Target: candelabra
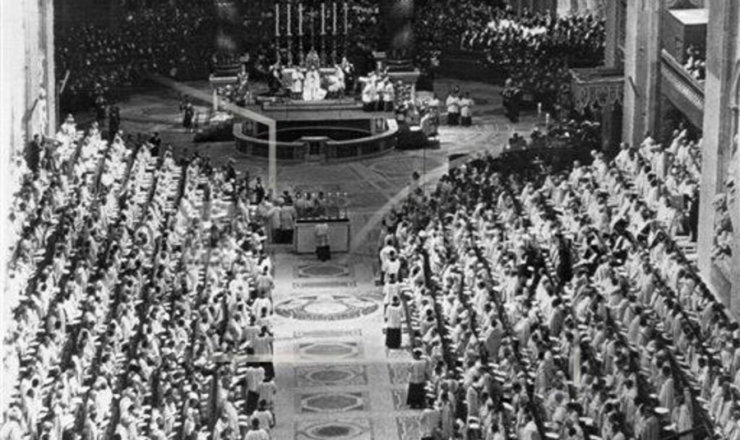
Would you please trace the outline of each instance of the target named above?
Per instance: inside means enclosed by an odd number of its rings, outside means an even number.
[[[339,63],[337,56],[337,42],[338,38],[337,27],[337,4],[335,0],[332,4],[332,12],[333,24],[332,31],[333,29],[332,44],[332,63],[335,65]]]
[[[287,9],[287,61],[289,66],[293,66],[293,42],[291,8],[292,0],[288,0],[286,5]]]
[[[298,30],[299,57],[299,65],[303,66],[305,62],[304,36],[303,31],[303,3],[301,2],[298,6],[299,15]]]
[[[276,61],[279,65],[280,61],[280,20],[280,10],[279,3],[275,3],[275,53]]]
[[[321,45],[320,54],[321,66],[326,66],[326,36],[325,17],[326,19],[325,10],[325,4],[323,1],[321,4]]]
[[[348,0],[344,0],[343,6],[344,18],[344,29],[343,52],[343,56],[347,56],[348,52],[348,9],[349,7]]]

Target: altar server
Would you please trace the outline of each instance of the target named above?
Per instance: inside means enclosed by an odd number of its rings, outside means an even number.
[[[365,111],[370,112],[374,110],[376,101],[378,100],[378,93],[375,73],[371,72],[369,77],[364,79],[365,84],[362,93],[362,97],[363,107]]]
[[[394,110],[395,94],[395,88],[393,83],[390,78],[386,78],[382,85],[383,91],[383,101],[382,103],[383,107],[383,111],[387,112],[391,112]]]
[[[413,409],[420,409],[423,407],[425,399],[425,388],[426,382],[429,376],[428,371],[428,362],[423,356],[423,352],[419,347],[413,350],[413,358],[409,374],[409,380],[407,400],[407,405]]]
[[[299,100],[303,97],[303,93],[304,83],[305,76],[301,67],[296,67],[291,74],[291,90],[293,99]]]
[[[472,109],[474,102],[470,97],[469,92],[466,92],[464,96],[460,101],[460,107],[461,125],[468,127],[472,125]]]
[[[460,115],[460,101],[457,90],[454,90],[448,97],[446,101],[447,111],[448,112],[447,119],[448,125],[453,126],[459,125]]]
[[[402,339],[402,331],[403,309],[398,296],[394,296],[390,306],[385,310],[386,328],[386,347],[390,349],[396,349],[400,348]]]

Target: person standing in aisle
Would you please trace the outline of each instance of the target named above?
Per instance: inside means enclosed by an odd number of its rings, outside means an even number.
[[[459,125],[460,115],[460,101],[458,92],[456,88],[448,97],[446,101],[447,113],[447,121],[448,125],[453,126]]]
[[[402,331],[403,309],[398,296],[394,296],[390,306],[385,310],[386,328],[386,347],[390,349],[396,349],[400,348],[402,339]]]
[[[328,235],[329,228],[328,223],[325,222],[316,224],[314,231],[315,233],[316,249],[316,253],[319,260],[324,261],[329,260],[331,257]]]
[[[425,386],[429,376],[427,360],[423,356],[423,351],[419,348],[415,348],[413,352],[413,359],[410,370],[407,400],[407,405],[413,409],[422,409],[425,401]]]
[[[255,418],[251,422],[251,429],[245,434],[244,440],[270,440],[270,435],[265,429],[261,429],[259,420]]]
[[[474,105],[474,101],[470,97],[470,93],[466,92],[464,96],[460,101],[460,106],[461,126],[468,127],[472,125],[472,108]]]
[[[291,201],[291,202],[286,201],[280,208],[279,216],[280,218],[280,231],[281,243],[285,244],[289,244],[293,242],[293,232],[297,215],[296,210]]]

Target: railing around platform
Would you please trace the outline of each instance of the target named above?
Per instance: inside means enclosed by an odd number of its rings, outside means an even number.
[[[358,139],[332,140],[327,135],[301,138],[301,140],[290,142],[280,141],[276,142],[276,156],[279,161],[286,162],[300,162],[309,160],[332,161],[373,156],[385,153],[395,148],[397,143],[398,127],[394,120],[388,119],[387,124],[387,130],[374,135],[366,131],[366,136]],[[244,155],[261,158],[267,158],[269,153],[269,141],[249,134],[245,134],[244,125],[240,123],[235,123],[233,131],[237,150]],[[355,131],[358,135],[360,130],[348,129],[341,129],[347,131]]]

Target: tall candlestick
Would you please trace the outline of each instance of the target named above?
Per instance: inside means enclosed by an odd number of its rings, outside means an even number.
[[[291,24],[291,3],[289,0],[286,6],[287,6],[287,19],[286,17],[287,25],[287,36],[292,36]]]
[[[325,33],[325,4],[323,1],[321,4],[321,34],[324,35]]]
[[[335,0],[332,4],[333,12],[333,35],[337,36],[337,5]]]
[[[303,4],[301,3],[299,3],[299,29],[299,36],[303,36]]]
[[[346,36],[348,33],[348,4],[347,0],[345,0],[344,5],[344,35]]]
[[[277,2],[275,5],[275,36],[280,36],[279,25],[279,5]]]

